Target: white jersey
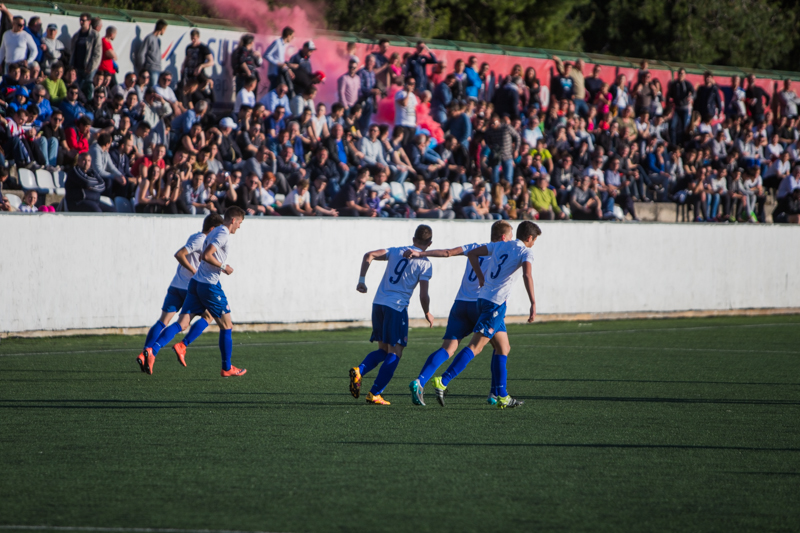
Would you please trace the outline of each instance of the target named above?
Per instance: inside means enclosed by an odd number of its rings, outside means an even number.
[[[424,280],[430,280],[432,276],[432,263],[426,258],[407,259],[403,257],[403,253],[407,250],[421,251],[418,247],[408,247],[390,248],[387,252],[387,264],[382,281],[376,294],[373,303],[390,307],[398,311],[402,311],[408,307],[410,299],[419,281]]]
[[[202,251],[206,236],[203,232],[199,232],[190,236],[183,249],[187,249],[186,260],[196,271],[200,262],[200,252]],[[189,282],[193,275],[191,271],[179,264],[170,286],[184,290],[188,289]]]
[[[499,305],[505,303],[511,291],[514,273],[521,267],[523,262],[533,263],[533,254],[532,249],[528,248],[519,240],[503,242],[495,242],[486,244],[490,258],[484,262],[486,270],[485,282],[479,293],[479,298],[487,300]]]
[[[211,231],[206,238],[202,248],[204,252],[211,244],[215,246],[214,258],[222,264],[225,264],[228,256],[228,249],[230,232],[226,226],[221,225]],[[209,284],[216,285],[219,281],[220,274],[221,270],[217,267],[210,264],[204,261],[201,261],[196,273],[193,277],[196,281]]]
[[[456,296],[455,300],[474,302],[478,300],[480,289],[477,277],[468,259],[459,290]],[[487,256],[481,256],[479,259],[481,265],[481,269],[485,278],[487,275],[487,270],[489,261]],[[485,245],[481,244],[474,243],[462,246],[463,253],[465,255],[472,250]]]

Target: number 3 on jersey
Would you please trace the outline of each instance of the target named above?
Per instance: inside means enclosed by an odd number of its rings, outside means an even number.
[[[477,275],[474,270],[471,267],[470,271],[470,275],[469,273],[468,279],[471,283],[477,280]],[[486,258],[486,257],[481,256],[480,258],[479,256],[479,265],[483,265],[482,264]]]
[[[504,254],[500,256],[500,260],[497,266],[497,270],[494,272],[490,274],[491,279],[496,279],[499,275],[502,267],[505,262],[508,258],[508,254]]]
[[[390,276],[389,279],[390,283],[394,284],[398,283],[409,262],[407,258],[403,258],[397,264],[394,270],[395,277]]]

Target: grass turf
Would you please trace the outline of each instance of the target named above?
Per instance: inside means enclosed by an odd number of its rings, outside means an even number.
[[[143,341],[141,337],[88,337],[2,340],[0,351],[0,525],[30,525],[280,531],[797,531],[800,526],[800,316],[779,317],[537,324],[510,327],[509,390],[527,403],[520,409],[500,411],[487,405],[490,350],[483,353],[451,384],[447,408],[438,406],[429,383],[426,408],[412,406],[407,388],[429,353],[438,347],[442,330],[412,330],[409,346],[385,395],[392,407],[370,406],[348,394],[347,369],[359,363],[370,347],[366,330],[302,333],[234,334],[234,363],[250,370],[243,379],[220,379],[216,334],[207,334],[189,348],[187,369],[179,366],[171,350],[161,352],[152,377],[140,373],[133,360]],[[375,370],[364,380],[367,389],[376,375]]]

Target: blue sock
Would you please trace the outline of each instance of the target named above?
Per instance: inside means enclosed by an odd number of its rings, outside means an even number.
[[[494,350],[492,354],[491,365],[491,385],[490,394],[497,396],[497,390],[496,367],[496,355]]]
[[[400,359],[396,354],[390,353],[385,359],[370,391],[374,395],[380,395],[391,380],[396,369],[399,363]]]
[[[219,340],[219,344],[222,360],[222,369],[228,371],[231,367],[232,343],[232,332],[231,328],[226,330],[220,330]]]
[[[507,380],[507,370],[506,366],[507,360],[507,355],[494,355],[496,362],[495,368],[496,378],[497,396],[504,397],[508,395],[506,388]]]
[[[449,382],[465,369],[468,364],[475,356],[473,352],[469,347],[464,347],[455,357],[448,369],[442,374],[442,384],[447,386]]]
[[[158,337],[152,346],[153,356],[157,355],[160,350],[170,342],[177,334],[181,332],[181,328],[180,324],[176,322],[165,328]]]
[[[424,387],[429,379],[433,376],[438,367],[449,358],[449,354],[444,348],[440,348],[429,356],[418,377],[420,384]]]
[[[201,318],[190,327],[189,331],[182,341],[187,347],[198,338],[208,326],[208,323],[205,319]]]
[[[368,354],[363,361],[359,366],[359,370],[362,376],[369,372],[375,368],[382,362],[385,360],[388,354],[386,351],[379,349]]]
[[[144,348],[152,347],[153,343],[159,336],[166,326],[159,320],[151,327],[147,335],[145,343]]]

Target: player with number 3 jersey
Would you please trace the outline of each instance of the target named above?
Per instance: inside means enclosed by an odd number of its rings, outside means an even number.
[[[363,258],[357,290],[362,293],[367,293],[365,278],[372,260],[387,261],[387,266],[382,280],[373,302],[371,342],[378,341],[378,349],[368,354],[360,365],[350,369],[350,393],[359,399],[362,377],[382,363],[380,370],[366,399],[367,403],[381,405],[391,405],[382,398],[382,393],[390,381],[398,365],[408,338],[408,315],[407,308],[416,286],[420,286],[420,302],[427,321],[433,327],[433,317],[429,311],[428,283],[432,276],[432,265],[427,258],[408,258],[403,255],[408,250],[425,251],[432,244],[432,229],[426,225],[421,225],[416,229],[412,247],[391,248],[368,252]]]

